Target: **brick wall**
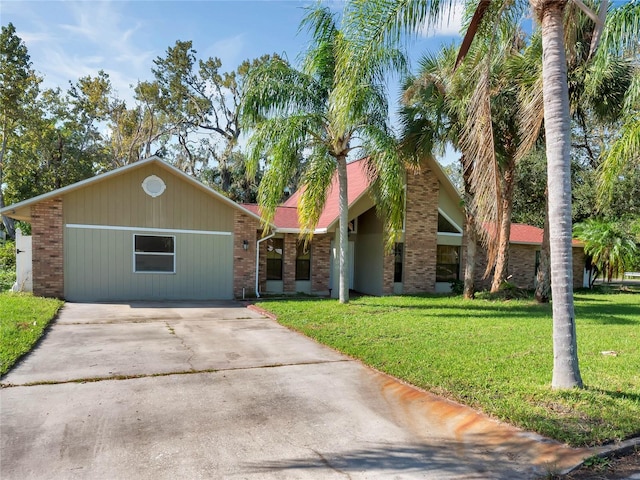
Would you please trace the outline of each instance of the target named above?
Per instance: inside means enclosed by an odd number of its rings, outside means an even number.
[[[515,285],[520,288],[531,289],[535,288],[535,267],[536,251],[540,250],[540,246],[534,245],[529,245],[511,244],[509,250],[509,257],[508,274],[511,278],[507,279],[510,283]]]
[[[37,203],[31,207],[32,226],[33,291],[34,295],[40,296],[64,298],[64,261],[63,238],[63,199],[58,197]]]
[[[255,295],[255,267],[256,251],[257,231],[259,227],[259,221],[235,209],[234,216],[234,243],[233,247],[234,255],[234,271],[233,292],[235,297],[242,298],[243,288],[245,289],[245,295]],[[243,245],[244,240],[248,240],[248,250],[244,250]]]
[[[583,287],[584,272],[585,264],[585,258],[584,249],[581,247],[577,248],[572,248],[573,264],[573,288],[575,289]]]
[[[438,204],[439,184],[437,178],[428,167],[423,166],[420,172],[415,173],[407,172],[407,201],[405,227],[404,264],[403,268],[404,272],[403,293],[435,292]]]
[[[330,255],[330,244],[331,240],[330,235],[314,235],[311,245],[311,289],[312,293],[327,294],[329,289]]]
[[[296,293],[296,285],[295,280],[296,266],[297,244],[298,234],[285,234],[284,239],[283,279],[283,291],[287,293]]]
[[[382,290],[384,295],[392,295],[394,292],[394,282],[395,260],[395,256],[393,251],[390,253],[385,253],[383,260],[383,286]]]
[[[510,277],[509,282],[521,288],[531,289],[535,289],[535,275],[534,277],[536,252],[542,248],[538,245],[510,244],[510,257],[508,270]],[[476,264],[475,285],[477,290],[489,290],[491,286],[492,274],[485,279],[481,278],[486,267],[486,256],[483,249],[479,244],[476,259]],[[573,248],[573,289],[582,288],[585,259],[583,248]]]
[[[487,259],[485,250],[479,243],[476,248],[476,255],[474,283],[476,291],[489,290],[491,286],[492,275],[491,273],[485,278],[483,278],[487,264]],[[462,272],[464,272],[464,264],[462,267]]]

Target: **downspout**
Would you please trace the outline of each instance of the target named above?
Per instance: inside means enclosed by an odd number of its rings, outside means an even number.
[[[255,287],[255,291],[257,298],[260,298],[259,287],[259,251],[260,243],[271,238],[275,236],[275,232],[256,241],[256,266]]]

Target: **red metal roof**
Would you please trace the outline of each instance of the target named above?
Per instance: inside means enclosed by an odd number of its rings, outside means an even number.
[[[295,229],[299,228],[297,209],[296,207],[282,206],[277,207],[274,218],[273,223],[278,229]],[[240,204],[245,208],[258,215],[260,215],[260,210],[258,205],[254,204]]]
[[[370,185],[370,181],[364,168],[366,157],[347,164],[348,194],[348,202],[349,207],[366,192]],[[338,220],[339,214],[339,190],[337,174],[336,172],[329,188],[324,209],[319,219],[316,229],[326,229]],[[278,228],[298,228],[299,224],[296,215],[295,227],[291,219],[291,212],[278,212],[283,208],[296,210],[302,192],[302,188],[290,196],[277,211],[274,223]],[[286,224],[280,224],[279,217],[284,222],[286,218]]]
[[[348,191],[348,203],[350,207],[367,191],[370,185],[370,181],[364,168],[366,157],[347,164]],[[297,207],[302,192],[301,188],[290,196],[276,211],[273,223],[278,229],[300,229],[297,212]],[[317,230],[325,230],[337,222],[339,215],[339,186],[336,172],[329,188],[326,204],[316,227]],[[512,223],[510,234],[510,243],[542,245],[543,229],[531,225]],[[259,215],[259,205],[247,204],[242,204],[245,208]],[[573,239],[573,246],[582,246],[581,242]]]
[[[510,233],[510,243],[520,243],[541,245],[543,240],[543,229],[533,226],[524,224],[512,223]],[[574,246],[583,246],[579,240],[574,239],[571,244]]]

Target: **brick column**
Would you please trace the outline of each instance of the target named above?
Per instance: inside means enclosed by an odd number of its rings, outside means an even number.
[[[439,182],[433,172],[427,167],[423,165],[419,172],[413,173],[407,172],[407,192],[405,228],[404,260],[403,271],[404,275],[403,292],[410,293],[435,292],[437,236]]]
[[[37,203],[31,207],[32,247],[32,257],[33,291],[34,295],[39,296],[64,298],[64,261],[63,238],[63,199],[59,197]]]
[[[297,248],[297,234],[285,234],[284,239],[283,277],[283,291],[286,293],[296,293],[295,277]]]
[[[328,293],[329,286],[330,256],[330,244],[331,240],[330,235],[315,235],[310,245],[311,251],[311,289],[312,293]]]
[[[583,247],[572,247],[573,263],[573,289],[582,288],[583,284],[584,276],[585,260],[585,256]]]
[[[385,253],[383,260],[383,295],[392,295],[394,292],[394,284],[395,262],[395,255],[393,251],[390,253]]]
[[[245,295],[255,295],[255,279],[256,249],[257,233],[259,221],[237,210],[234,213],[234,225],[233,248],[234,255],[233,272],[233,293],[235,297],[241,298],[243,287],[245,290]],[[248,240],[248,248],[246,251],[243,247],[243,240]]]

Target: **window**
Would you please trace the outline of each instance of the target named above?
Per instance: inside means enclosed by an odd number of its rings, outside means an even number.
[[[436,282],[449,282],[460,279],[460,247],[456,246],[442,245],[438,245],[437,248],[436,271]]]
[[[438,215],[438,222],[437,231],[443,233],[461,233],[459,229],[455,226],[439,212]]]
[[[175,273],[175,236],[138,235],[134,235],[134,272],[139,273]]]
[[[396,243],[394,249],[394,283],[402,283],[403,263],[403,243]]]
[[[310,280],[310,250],[309,245],[305,245],[305,242],[301,242],[297,244],[296,260],[296,264],[295,281],[306,281]]]
[[[282,280],[283,266],[283,253],[284,239],[280,238],[272,238],[267,240],[267,280]]]

